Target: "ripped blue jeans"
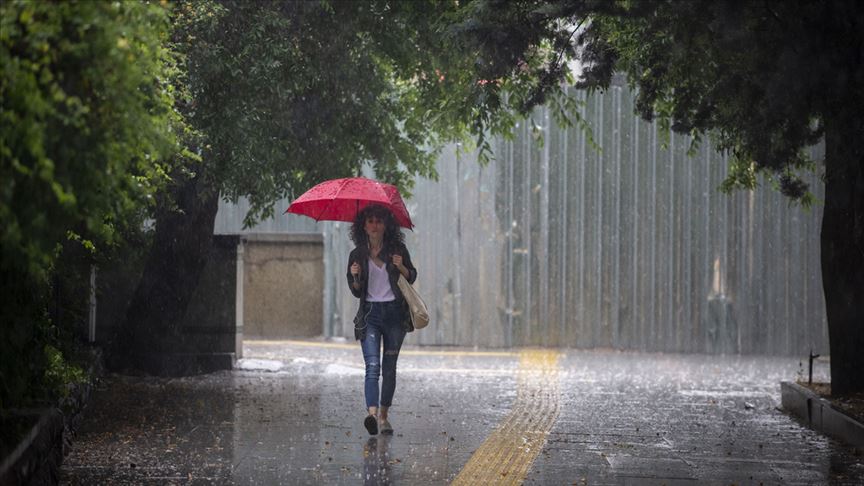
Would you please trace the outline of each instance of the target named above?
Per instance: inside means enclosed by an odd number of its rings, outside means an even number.
[[[366,329],[365,337],[361,342],[361,347],[365,363],[365,383],[364,388],[367,407],[379,407],[379,377],[383,377],[380,395],[380,406],[389,407],[392,403],[396,382],[396,366],[400,349],[406,333],[402,326],[402,308],[396,300],[391,302],[367,302],[364,310]],[[380,355],[383,342],[383,361]]]

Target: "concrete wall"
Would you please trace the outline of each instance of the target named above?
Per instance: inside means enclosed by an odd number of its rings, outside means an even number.
[[[252,338],[286,338],[318,336],[322,334],[324,279],[324,254],[323,237],[319,234],[248,234],[243,236],[243,323],[245,336]]]

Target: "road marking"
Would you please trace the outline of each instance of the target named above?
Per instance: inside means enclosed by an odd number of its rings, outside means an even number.
[[[528,471],[545,444],[546,438],[558,415],[560,397],[558,360],[561,355],[556,351],[533,349],[519,352],[520,363],[517,372],[517,397],[510,413],[475,452],[451,484],[456,485],[499,484],[519,485],[523,483]]]
[[[253,346],[267,345],[298,346],[338,349],[359,349],[359,344],[321,342],[309,341],[285,340],[244,340],[244,343]],[[417,355],[440,356],[481,356],[514,357],[520,356],[518,352],[498,351],[465,351],[421,350],[403,349],[400,351],[400,355]]]

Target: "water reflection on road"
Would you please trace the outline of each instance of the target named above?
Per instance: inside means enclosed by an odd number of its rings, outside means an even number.
[[[391,484],[391,467],[389,453],[389,448],[390,436],[383,435],[376,437],[372,437],[368,439],[364,447],[363,452],[364,472],[363,477],[365,485],[387,485]]]
[[[406,348],[401,356],[397,392],[390,418],[395,435],[370,437],[363,427],[362,358],[356,347],[287,343],[247,344],[245,369],[177,379],[108,376],[95,393],[63,467],[62,484],[446,484],[453,480],[492,431],[507,418],[517,400],[517,352],[484,352]],[[648,481],[766,483],[861,483],[864,478],[862,459],[845,447],[799,426],[778,410],[780,379],[794,379],[799,362],[785,358],[714,357],[568,350],[559,361],[560,410],[543,449],[527,472],[527,481],[541,484],[612,483]]]

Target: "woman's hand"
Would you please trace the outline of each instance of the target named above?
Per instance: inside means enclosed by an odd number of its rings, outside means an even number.
[[[350,272],[353,278],[351,285],[354,289],[359,290],[361,289],[361,286],[358,277],[361,271],[361,267],[358,262],[354,262],[350,267]]]
[[[403,260],[402,256],[398,254],[394,254],[392,257],[392,262],[394,266],[398,269],[403,276],[407,279],[409,275],[409,271],[403,264]]]

